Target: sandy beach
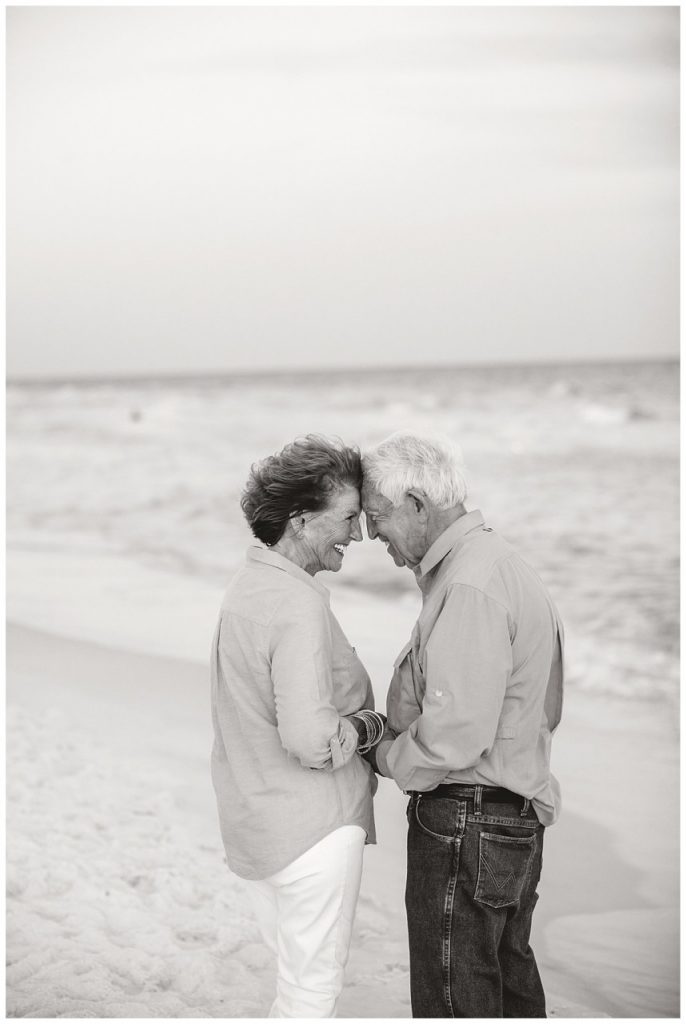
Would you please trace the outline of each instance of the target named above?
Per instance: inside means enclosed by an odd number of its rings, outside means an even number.
[[[274,965],[247,911],[240,883],[224,866],[208,769],[210,741],[206,669],[201,663],[133,653],[11,625],[8,634],[8,1016],[263,1017],[273,994]],[[678,775],[677,724],[665,707],[569,692],[554,752],[554,768],[563,784],[564,814],[546,836],[543,876],[533,938],[548,996],[549,1015],[561,1017],[657,1017],[678,1015],[678,820],[674,809]],[[407,952],[403,902],[405,822],[403,794],[390,782],[381,782],[376,802],[379,845],[368,849],[346,985],[339,1008],[340,1017],[410,1017]],[[384,678],[381,652],[366,659],[375,681]],[[348,614],[364,622],[363,610],[350,608]]]
[[[251,461],[312,429],[370,444],[400,426],[442,430],[461,441],[470,471],[470,508],[481,508],[489,524],[517,547],[547,584],[566,625],[568,681],[562,722],[554,740],[552,767],[562,786],[562,818],[546,833],[542,882],[532,935],[553,1016],[661,1017],[678,1015],[679,427],[678,365],[659,363],[382,372],[222,380],[10,387],[8,394],[7,614],[8,622],[8,860],[7,1003],[10,1016],[261,1017],[273,999],[274,965],[247,910],[241,886],[225,866],[208,767],[211,739],[207,658],[222,592],[251,540],[237,501]],[[404,896],[406,799],[391,781],[381,780],[376,800],[378,846],[369,847],[340,1016],[402,1018],[410,1015]],[[371,675],[378,707],[384,708],[391,667],[418,614],[419,595],[411,574],[398,572],[381,545],[365,542],[349,547],[341,573],[326,574],[334,612]]]
[[[252,918],[243,882],[226,865],[211,777],[210,647],[224,592],[256,540],[242,507],[254,466],[308,435],[323,435],[365,454],[397,431],[447,435],[464,457],[465,504],[539,576],[565,625],[565,702],[551,757],[563,798],[560,819],[547,830],[532,938],[552,1018],[656,1019],[680,1015],[681,376],[680,350],[680,5],[428,5],[16,4],[6,17],[6,735],[6,1018],[264,1019],[275,997],[276,965]],[[393,1020],[411,1017],[405,896],[407,795],[382,778],[375,799],[377,845],[368,846],[339,1018]],[[410,636],[423,600],[414,572],[397,564],[370,520],[316,579],[330,591],[332,611],[371,677],[377,708],[384,712],[393,664]],[[328,517],[300,532],[299,514],[329,512],[339,474],[303,454],[267,490],[283,502],[282,539],[294,525],[304,564],[343,535]],[[417,476],[396,464],[395,484],[426,495],[430,514],[392,517],[418,557],[458,508],[446,467],[429,455]],[[458,708],[473,736],[481,693],[460,702],[450,680],[435,682],[436,714]],[[515,789],[531,772],[501,714],[503,781]],[[525,704],[535,650],[528,645],[506,680],[513,703]],[[478,668],[467,618],[442,619],[440,631],[456,629]],[[440,759],[462,740],[446,731],[427,753]],[[399,497],[389,477],[377,482],[381,493]],[[523,619],[509,615],[515,646]],[[460,954],[470,940],[455,929]]]

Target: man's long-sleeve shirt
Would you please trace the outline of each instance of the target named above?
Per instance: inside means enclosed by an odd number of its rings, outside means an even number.
[[[424,598],[421,612],[409,642],[397,658],[387,700],[388,723],[398,738],[381,742],[376,755],[378,767],[404,790],[428,791],[443,783],[481,784],[506,788],[531,800],[541,822],[548,825],[556,821],[560,805],[559,785],[550,771],[551,736],[561,717],[563,680],[563,628],[556,609],[541,580],[512,547],[484,525],[482,514],[476,510],[460,517],[433,543],[415,572]]]

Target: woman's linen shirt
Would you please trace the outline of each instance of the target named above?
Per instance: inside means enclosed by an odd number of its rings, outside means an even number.
[[[270,548],[250,547],[245,565],[231,581],[222,604],[211,653],[211,692],[214,739],[211,763],[222,836],[229,866],[239,877],[262,880],[285,867],[330,832],[344,825],[360,825],[367,833],[367,842],[375,843],[372,797],[377,782],[369,765],[356,753],[357,732],[345,717],[364,707],[374,707],[370,679],[329,607],[329,591],[303,570]]]

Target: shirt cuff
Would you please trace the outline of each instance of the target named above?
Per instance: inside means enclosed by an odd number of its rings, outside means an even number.
[[[343,718],[340,722],[338,735],[331,738],[330,744],[332,769],[336,770],[344,766],[352,757],[356,751],[358,743],[358,734],[356,728],[347,719]]]
[[[391,737],[380,741],[373,749],[377,767],[382,775],[391,778],[392,776],[387,763],[387,756],[395,740]]]

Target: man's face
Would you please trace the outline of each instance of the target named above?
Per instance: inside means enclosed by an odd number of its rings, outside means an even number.
[[[362,492],[362,504],[366,519],[367,532],[370,539],[379,538],[386,546],[387,550],[398,567],[405,566],[413,568],[420,562],[427,550],[426,535],[426,521],[411,495],[405,495],[401,504],[396,506],[372,487],[365,483]]]

